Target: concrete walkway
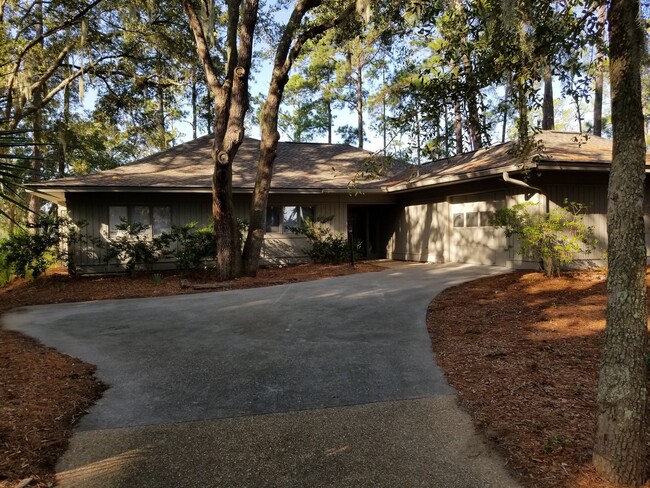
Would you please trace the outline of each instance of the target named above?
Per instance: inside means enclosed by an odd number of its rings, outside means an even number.
[[[503,268],[460,265],[410,265],[379,272],[261,289],[169,297],[30,307],[4,316],[4,327],[25,333],[61,351],[97,365],[99,377],[112,387],[81,421],[68,450],[57,466],[61,486],[88,487],[331,487],[517,487],[473,430],[470,418],[456,407],[453,393],[433,359],[424,317],[430,299],[445,288],[477,277],[505,272]]]

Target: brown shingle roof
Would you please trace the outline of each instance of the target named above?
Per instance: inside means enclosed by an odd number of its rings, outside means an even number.
[[[442,180],[465,176],[476,176],[489,172],[496,172],[513,168],[523,169],[525,167],[554,167],[564,168],[570,165],[601,167],[605,170],[611,161],[612,141],[601,137],[581,135],[573,132],[551,131],[543,131],[534,138],[540,142],[539,150],[534,150],[525,158],[518,158],[512,153],[513,143],[509,142],[421,165],[415,175],[396,183],[392,189],[433,185]],[[650,154],[646,155],[646,164],[650,166]]]
[[[168,188],[205,189],[211,187],[213,168],[211,157],[212,136],[205,136],[117,168],[79,177],[68,177],[38,184],[39,188]],[[358,180],[361,188],[379,187],[388,177],[377,177],[370,180],[359,180],[359,175],[368,161],[374,157],[373,153],[347,145],[337,145],[314,143],[295,143],[279,142],[272,183],[272,189],[321,189],[328,190],[347,189],[351,181]],[[259,153],[259,140],[245,138],[237,153],[233,166],[233,189],[253,189]]]
[[[605,168],[611,159],[612,141],[594,136],[586,138],[576,133],[553,131],[544,131],[535,138],[542,140],[541,151],[534,152],[522,161],[511,154],[512,143],[501,144],[415,167],[399,162],[383,175],[364,179],[362,175],[368,164],[381,163],[382,159],[369,152],[347,145],[335,145],[316,143],[299,143],[279,142],[271,189],[280,190],[302,190],[347,191],[352,183],[363,189],[379,189],[386,186],[387,191],[434,185],[443,181],[473,177],[524,166],[565,167],[570,163],[574,165],[588,165]],[[210,189],[213,169],[210,155],[212,139],[209,135],[197,139],[117,168],[85,176],[64,178],[29,186],[45,190],[147,189]],[[259,152],[259,140],[246,138],[239,149],[233,167],[233,189],[249,191],[253,188]],[[650,154],[646,159],[650,165]]]

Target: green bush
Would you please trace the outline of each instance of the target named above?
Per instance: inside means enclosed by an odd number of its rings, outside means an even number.
[[[350,250],[348,240],[340,233],[334,233],[328,225],[333,220],[333,216],[328,217],[320,217],[314,220],[306,219],[298,227],[290,227],[290,231],[296,234],[305,236],[310,241],[310,247],[304,250],[307,255],[315,262],[320,263],[333,263],[337,264],[348,260],[350,256]],[[353,246],[353,250],[356,259],[359,255],[363,244],[359,241],[354,241]]]
[[[198,223],[192,222],[183,226],[173,226],[172,231],[168,234],[171,241],[177,243],[177,248],[173,253],[176,259],[176,266],[178,269],[187,270],[201,267],[206,260],[215,258],[216,254],[216,244],[212,225],[209,224],[202,228],[196,229]]]
[[[114,259],[125,265],[126,269],[131,273],[143,267],[148,271],[152,270],[155,263],[165,256],[172,253],[167,249],[172,240],[169,233],[150,238],[148,232],[149,226],[139,223],[128,223],[123,217],[121,223],[114,227],[120,233],[113,237],[109,237],[104,245],[105,249],[104,259],[107,263]]]
[[[528,203],[518,204],[508,209],[501,209],[496,212],[494,221],[495,225],[505,228],[506,236],[516,235],[519,239],[519,254],[539,261],[548,276],[559,275],[561,266],[571,264],[578,253],[590,253],[595,247],[597,242],[594,236],[592,227],[584,224],[584,213],[587,207],[582,204],[565,200],[564,205],[546,213],[529,213],[528,208],[534,204]]]
[[[80,230],[87,225],[83,222],[73,223],[70,219],[64,216],[50,215],[41,215],[31,231],[20,228],[7,238],[0,242],[0,264],[5,271],[2,280],[8,282],[10,273],[20,277],[25,277],[29,275],[36,278],[52,265],[58,262],[67,266],[72,275],[76,272],[75,257],[77,246],[90,241],[90,237],[84,235]]]

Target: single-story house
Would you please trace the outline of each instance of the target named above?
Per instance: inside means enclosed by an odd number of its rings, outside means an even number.
[[[346,233],[349,228],[363,242],[363,256],[399,260],[442,263],[450,262],[508,266],[517,268],[538,266],[518,255],[503,230],[492,225],[491,216],[498,209],[529,200],[543,213],[567,200],[589,205],[585,221],[593,227],[599,244],[595,252],[578,257],[584,262],[600,265],[607,244],[606,217],[608,171],[611,160],[611,141],[603,138],[556,131],[545,131],[535,137],[541,142],[533,153],[524,158],[513,155],[513,143],[506,143],[417,166],[398,163],[387,165],[385,159],[351,146],[316,143],[279,143],[270,195],[263,259],[271,263],[284,263],[305,260],[306,239],[287,230],[303,217],[334,216],[330,224],[334,231]],[[182,225],[193,221],[203,225],[211,220],[211,136],[205,136],[120,167],[84,176],[68,177],[30,185],[31,191],[65,209],[72,219],[87,221],[86,232],[100,239],[109,237],[122,218],[147,224],[154,235],[169,229],[173,225]],[[259,151],[259,141],[247,137],[239,148],[233,167],[233,191],[237,216],[245,220],[248,215]],[[116,268],[103,263],[100,249],[81,249],[76,261],[82,272],[106,272]]]

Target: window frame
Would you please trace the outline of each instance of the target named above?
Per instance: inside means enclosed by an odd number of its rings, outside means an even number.
[[[316,215],[316,206],[310,205],[295,204],[293,205],[268,205],[267,210],[265,226],[265,233],[270,234],[277,234],[287,236],[291,236],[292,234],[288,227],[299,226],[304,219],[309,217],[313,220]],[[299,209],[297,216],[297,224],[288,225],[287,222],[288,208],[293,208],[294,213],[295,209]],[[269,225],[270,219],[273,219],[273,213],[276,212],[278,224],[276,225]],[[309,209],[308,213],[312,214],[304,216],[304,209]],[[275,220],[271,220],[271,222],[275,222]]]
[[[172,221],[172,205],[153,205],[131,204],[122,204],[118,205],[108,205],[108,238],[120,237],[125,233],[116,230],[111,218],[112,214],[112,209],[117,208],[126,208],[126,219],[129,224],[135,223],[134,217],[139,213],[135,209],[147,209],[148,217],[149,222],[139,222],[149,227],[142,235],[149,239],[160,236],[162,233],[171,231]],[[156,213],[155,209],[167,209],[168,222],[169,226],[157,233],[154,232],[155,224],[154,220]]]

